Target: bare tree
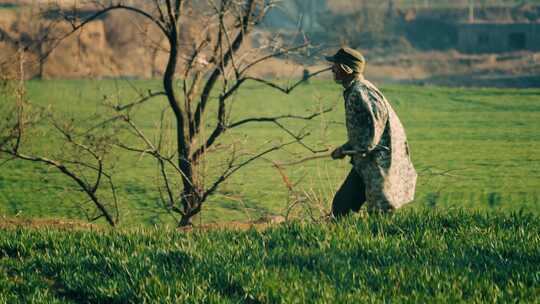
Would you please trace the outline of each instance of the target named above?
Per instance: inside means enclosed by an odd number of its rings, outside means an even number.
[[[114,132],[97,132],[87,133],[83,135],[79,132],[72,119],[61,119],[55,116],[53,110],[33,105],[27,100],[24,83],[24,52],[20,50],[20,69],[16,78],[3,73],[0,83],[0,97],[4,100],[0,104],[0,166],[15,159],[36,163],[54,168],[71,182],[66,187],[81,193],[94,208],[88,208],[83,204],[77,204],[85,212],[88,220],[93,221],[103,218],[112,226],[116,225],[119,217],[116,190],[112,175],[107,165],[114,139]],[[51,130],[60,137],[58,146],[56,146],[55,153],[47,153],[33,149],[30,143],[39,137],[53,138],[54,134],[42,133],[42,129]]]
[[[203,204],[232,175],[256,160],[291,144],[299,144],[313,152],[323,152],[310,147],[302,141],[310,134],[306,131],[295,132],[287,127],[286,120],[310,120],[332,109],[319,109],[307,115],[285,114],[268,117],[248,117],[238,120],[232,120],[232,99],[246,82],[255,82],[287,94],[308,78],[328,70],[324,69],[313,73],[294,83],[284,84],[253,76],[250,72],[254,67],[270,59],[286,56],[308,47],[307,41],[298,45],[288,46],[272,39],[265,45],[256,49],[250,48],[249,41],[253,28],[259,24],[275,3],[271,0],[209,0],[205,2],[184,0],[153,0],[136,3],[124,1],[92,2],[98,9],[88,18],[66,18],[72,25],[73,34],[92,21],[112,11],[121,10],[130,12],[148,20],[167,41],[166,51],[168,59],[162,78],[162,91],[139,91],[139,99],[125,103],[109,102],[114,115],[89,130],[93,131],[118,122],[123,123],[132,136],[139,140],[140,145],[133,145],[131,141],[119,141],[115,143],[117,147],[140,154],[149,155],[155,159],[160,177],[158,188],[164,207],[172,214],[177,214],[178,226],[190,225],[193,217],[201,212]],[[290,137],[289,141],[277,142],[258,151],[247,154],[233,142],[220,142],[228,130],[244,127],[255,123],[270,123],[281,129]],[[133,117],[132,110],[159,97],[164,97],[168,103],[158,123],[157,137],[146,134]],[[214,165],[220,171],[212,177],[205,172],[208,152],[221,150],[228,156],[224,163]],[[168,144],[168,117],[171,117],[173,148]],[[192,26],[192,32],[197,33],[187,41],[183,32]]]

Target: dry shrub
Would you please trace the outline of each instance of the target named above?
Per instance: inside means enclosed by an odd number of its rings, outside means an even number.
[[[47,60],[44,76],[46,78],[79,78],[91,76],[110,76],[114,75],[114,67],[111,59],[113,54],[109,47],[105,38],[104,26],[102,21],[95,21],[90,23],[79,32],[70,36],[61,42],[53,51]],[[71,25],[66,22],[62,22],[54,29],[61,33],[66,33],[70,31]]]
[[[11,10],[0,10],[0,27],[6,31],[11,34],[15,34],[12,30],[12,26],[16,23],[17,19],[17,15],[15,11]]]
[[[33,47],[32,38],[39,35],[39,26],[38,22],[30,23],[31,17],[31,12],[24,10],[20,11],[8,10],[0,10],[0,28],[2,31],[0,35],[0,63],[3,73],[12,74],[18,72],[21,65],[19,53],[20,49],[29,49],[24,56],[25,60],[24,64],[25,74],[29,78],[36,74],[38,70],[35,63],[37,58],[34,53],[35,47]]]

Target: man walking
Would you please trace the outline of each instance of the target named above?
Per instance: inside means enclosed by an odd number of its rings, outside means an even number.
[[[342,159],[347,155],[351,156],[352,169],[343,184],[337,192],[333,200],[332,211],[333,216],[338,217],[345,215],[353,211],[357,212],[365,202],[369,211],[377,211],[382,212],[394,210],[413,200],[416,182],[417,174],[411,162],[405,131],[398,117],[387,100],[377,88],[363,77],[365,60],[361,53],[351,48],[342,48],[333,56],[325,58],[333,64],[332,69],[335,81],[343,85],[344,91],[345,108],[348,142],[332,151],[332,159]]]

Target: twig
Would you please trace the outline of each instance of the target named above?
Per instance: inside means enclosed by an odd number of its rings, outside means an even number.
[[[328,158],[330,157],[330,154],[323,154],[321,155],[316,155],[303,158],[299,159],[300,160],[288,161],[276,162],[277,165],[282,167],[285,166],[292,166],[304,163],[308,161],[319,159]]]

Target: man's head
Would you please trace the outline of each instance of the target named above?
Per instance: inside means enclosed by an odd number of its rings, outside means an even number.
[[[365,64],[365,59],[361,53],[353,49],[345,47],[338,50],[338,51],[335,55],[325,57],[328,61],[333,63],[332,70],[334,75],[334,79],[338,82],[343,82],[343,81],[361,74],[364,72]]]

